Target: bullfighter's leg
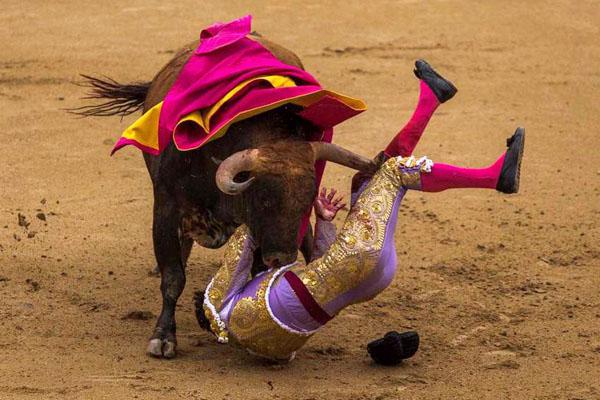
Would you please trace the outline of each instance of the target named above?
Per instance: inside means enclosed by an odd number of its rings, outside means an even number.
[[[311,262],[313,255],[314,239],[315,241],[313,229],[311,224],[309,223],[305,234],[300,245],[300,251],[302,254],[306,263]]]
[[[456,94],[457,89],[451,82],[440,75],[424,60],[416,60],[414,72],[420,82],[420,92],[417,105],[410,119],[402,129],[397,134],[388,145],[384,151],[388,157],[401,156],[406,157],[411,155],[427,125],[430,119],[439,105],[451,99]]]
[[[182,259],[182,251],[179,233],[180,214],[175,200],[169,195],[167,191],[155,186],[155,199],[153,221],[153,238],[155,255],[161,276],[162,309],[157,321],[154,332],[150,339],[147,349],[147,353],[156,357],[173,358],[176,354],[176,332],[175,309],[179,297],[184,289],[186,280],[184,263]]]
[[[419,80],[420,93],[417,105],[410,119],[389,143],[383,152],[379,153],[376,157],[376,162],[381,165],[387,158],[399,156],[407,157],[412,154],[431,118],[441,103],[448,101],[456,94],[457,90],[455,86],[451,82],[440,75],[424,60],[416,60],[414,72]],[[364,188],[370,176],[361,172],[357,172],[352,179],[351,196],[350,204],[353,205]]]
[[[524,146],[525,137],[523,128],[518,128],[512,137],[507,140],[508,150],[504,153],[492,164],[485,168],[476,169],[456,167],[448,164],[437,163],[430,173],[422,176],[420,190],[428,192],[437,192],[453,188],[482,188],[495,189],[504,193],[516,193],[518,190],[520,162]]]

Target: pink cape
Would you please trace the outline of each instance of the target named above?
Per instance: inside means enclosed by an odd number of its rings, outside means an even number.
[[[164,100],[160,113],[158,128],[158,150],[149,148],[133,140],[122,137],[115,146],[113,152],[129,144],[156,155],[163,151],[172,139],[178,149],[182,151],[197,149],[212,139],[214,135],[244,112],[267,109],[288,100],[325,92],[316,79],[302,69],[283,63],[259,43],[247,37],[251,30],[251,15],[226,23],[217,23],[202,31],[200,44],[183,68]],[[298,114],[322,129],[320,135],[310,139],[331,142],[333,135],[333,126],[363,111],[365,109],[352,107],[337,98],[326,94],[306,107]],[[297,86],[276,88],[266,85],[250,85],[232,98],[212,117],[208,131],[198,128],[189,129],[189,124],[176,125],[182,118],[196,111],[205,109],[215,104],[239,84],[253,78],[271,75],[291,77]],[[320,185],[326,162],[317,162],[315,166],[317,189]],[[300,243],[308,227],[311,209],[304,216],[298,237]]]

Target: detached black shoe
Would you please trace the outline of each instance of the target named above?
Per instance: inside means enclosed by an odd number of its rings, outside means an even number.
[[[414,73],[419,79],[424,81],[434,93],[441,104],[451,99],[456,93],[457,89],[451,82],[440,75],[424,60],[420,59],[415,62],[415,66]]]
[[[412,331],[401,333],[394,331],[390,331],[383,338],[377,339],[371,342],[367,345],[368,352],[373,360],[377,363],[383,365],[397,365],[404,359],[410,358],[417,352],[419,345],[419,337],[418,333]]]
[[[503,193],[510,194],[517,193],[519,189],[520,171],[524,148],[525,140],[525,131],[523,127],[518,127],[512,137],[506,140],[508,149],[505,156],[496,189]]]

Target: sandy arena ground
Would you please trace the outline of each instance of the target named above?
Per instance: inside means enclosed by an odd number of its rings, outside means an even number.
[[[253,2],[128,0],[1,1],[0,6],[0,121],[2,164],[0,175],[0,399],[8,399],[394,399],[600,399],[600,123],[598,108],[600,101],[600,3],[596,1],[317,1],[271,1]],[[149,80],[178,47],[198,35],[201,28],[217,20],[227,20],[252,12],[256,30],[296,51],[325,86],[365,99],[371,110],[337,128],[336,142],[369,156],[374,155],[408,117],[416,100],[417,85],[411,71],[414,59],[424,57],[459,86],[458,96],[440,108],[417,151],[436,160],[482,167],[496,158],[516,126],[525,125],[528,137],[520,194],[514,196],[471,190],[429,194],[411,192],[406,199],[397,236],[400,269],[392,286],[374,301],[347,309],[285,366],[271,365],[223,345],[199,330],[192,313],[192,290],[203,287],[219,263],[221,252],[195,248],[188,271],[188,282],[178,308],[179,357],[168,361],[149,358],[143,353],[160,307],[159,280],[147,274],[154,264],[151,242],[151,187],[139,152],[131,147],[110,158],[110,146],[133,118],[75,119],[60,109],[80,105],[81,89],[72,84],[80,73],[104,74],[124,81]],[[423,344],[417,356],[397,368],[374,366],[365,351],[366,342],[392,329],[419,331]],[[348,193],[350,170],[330,165],[324,182]]]

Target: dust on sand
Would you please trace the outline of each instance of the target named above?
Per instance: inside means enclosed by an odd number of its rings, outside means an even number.
[[[600,118],[600,49],[598,45],[600,9],[596,1],[565,2],[374,1],[370,3],[341,1],[192,2],[134,1],[20,1],[4,0],[0,17],[0,126],[2,155],[0,217],[0,348],[2,352],[0,398],[184,398],[228,399],[354,399],[437,398],[596,399],[600,397],[600,260]],[[339,127],[335,141],[367,155],[375,155],[408,117],[416,99],[417,85],[411,71],[414,59],[424,57],[459,86],[458,96],[440,108],[417,151],[439,161],[479,166],[493,161],[517,124],[527,127],[528,140],[520,195],[505,197],[490,191],[456,191],[439,194],[408,194],[398,230],[399,271],[393,285],[374,301],[349,308],[299,352],[297,359],[286,367],[265,363],[216,342],[198,329],[192,313],[192,290],[204,287],[222,253],[195,248],[188,271],[188,283],[178,308],[179,358],[168,362],[144,356],[145,345],[160,307],[159,281],[146,273],[154,265],[150,235],[152,198],[149,181],[139,152],[131,148],[110,159],[109,150],[123,127],[133,119],[75,119],[60,109],[79,105],[80,89],[71,84],[79,73],[100,73],[125,81],[150,79],[178,47],[197,35],[200,28],[216,20],[226,20],[253,12],[256,30],[298,52],[307,66],[326,86],[367,100],[371,110]],[[422,348],[415,357],[396,369],[373,366],[366,353],[365,343],[391,329],[416,329],[422,336]],[[330,165],[324,182],[347,192],[351,171]]]

